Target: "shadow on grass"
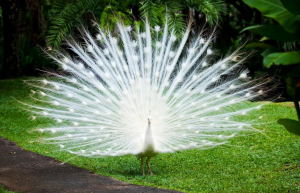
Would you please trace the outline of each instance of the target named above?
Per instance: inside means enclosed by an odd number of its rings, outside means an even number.
[[[279,124],[284,126],[287,131],[289,131],[289,132],[294,134],[300,136],[300,125],[299,121],[294,120],[290,119],[278,119],[278,121],[277,121]]]

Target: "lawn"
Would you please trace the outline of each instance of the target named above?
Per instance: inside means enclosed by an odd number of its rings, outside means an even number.
[[[169,154],[162,154],[157,156],[150,162],[154,176],[141,176],[140,162],[133,156],[111,157],[92,159],[94,158],[76,157],[71,154],[59,151],[59,147],[32,142],[42,134],[34,132],[27,132],[33,129],[51,125],[52,121],[46,121],[42,119],[30,120],[30,113],[21,109],[14,98],[25,102],[29,100],[30,88],[25,87],[21,79],[0,81],[0,136],[16,142],[25,149],[56,158],[61,161],[66,161],[71,164],[87,169],[91,171],[135,184],[171,189],[187,192],[300,192],[300,137],[293,135],[288,132],[280,125],[276,122],[280,118],[287,118],[296,119],[296,113],[292,104],[288,102],[282,103],[271,103],[266,105],[260,110],[249,114],[248,119],[255,119],[259,123],[267,123],[256,126],[256,128],[262,130],[265,135],[261,134],[256,134],[243,137],[234,138],[226,145],[220,146],[216,148],[205,150],[192,150]],[[248,102],[243,106],[250,106],[254,103]],[[264,117],[258,120],[259,115]]]
[[[5,189],[0,185],[0,193],[16,193],[18,192],[13,192]]]

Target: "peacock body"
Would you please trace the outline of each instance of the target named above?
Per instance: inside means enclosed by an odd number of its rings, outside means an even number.
[[[37,116],[47,116],[58,122],[50,128],[42,128],[37,131],[50,133],[51,137],[44,138],[46,142],[59,145],[62,149],[74,154],[91,157],[133,155],[142,160],[146,158],[150,173],[152,173],[148,164],[150,159],[159,153],[173,152],[191,149],[202,149],[214,147],[225,143],[241,131],[254,130],[250,123],[236,121],[234,117],[238,115],[245,115],[250,111],[261,108],[260,105],[246,109],[235,110],[232,106],[258,97],[265,92],[260,89],[267,83],[258,83],[247,76],[248,70],[243,70],[241,65],[245,59],[238,50],[217,61],[214,60],[215,52],[210,45],[214,34],[207,35],[203,32],[193,39],[189,38],[191,23],[179,41],[166,24],[163,29],[157,26],[153,28],[145,21],[145,30],[133,29],[118,22],[118,36],[114,37],[111,33],[103,30],[97,25],[98,34],[94,37],[86,30],[81,30],[83,45],[73,40],[67,41],[67,45],[74,56],[72,57],[60,51],[50,55],[61,67],[66,73],[51,73],[46,79],[27,81],[34,89],[32,98],[37,102],[27,106]]]

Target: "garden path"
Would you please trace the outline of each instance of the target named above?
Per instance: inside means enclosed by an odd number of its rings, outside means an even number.
[[[18,146],[13,142],[1,137],[0,138],[0,185],[7,189],[24,193],[92,193],[105,192],[109,193],[114,192],[128,192],[132,193],[136,192],[140,193],[144,192],[175,193],[175,191],[144,186],[134,185],[101,175],[95,174],[90,171],[65,163],[65,164],[53,158],[37,154],[33,152],[27,151]]]

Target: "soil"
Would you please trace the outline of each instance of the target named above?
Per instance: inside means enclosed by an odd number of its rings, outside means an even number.
[[[153,187],[134,185],[101,175],[95,174],[90,171],[65,163],[63,163],[53,158],[37,154],[33,152],[27,151],[18,146],[13,142],[1,137],[0,138],[0,184],[7,190],[25,193],[96,193],[101,192],[106,193],[117,192],[140,193],[144,192],[173,193],[178,192],[171,190],[161,189]]]

